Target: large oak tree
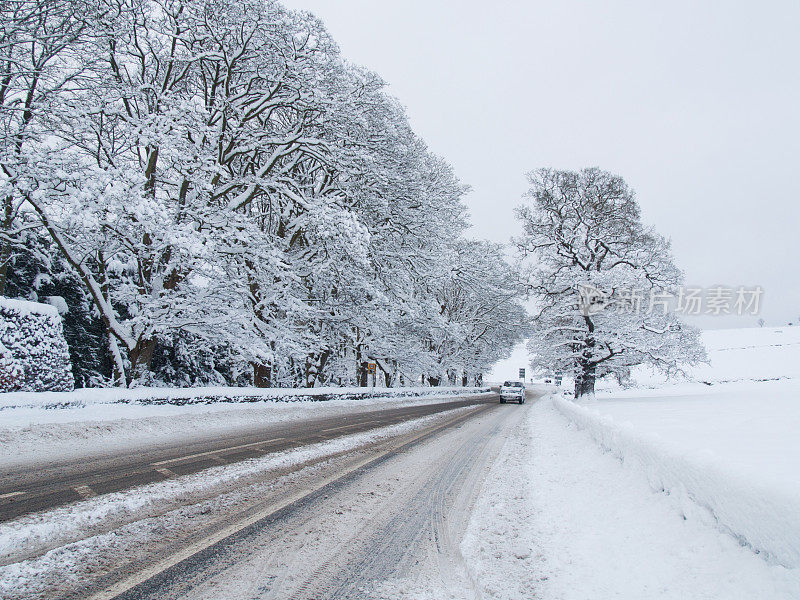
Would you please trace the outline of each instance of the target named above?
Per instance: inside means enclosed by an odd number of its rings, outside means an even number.
[[[579,172],[543,169],[528,173],[530,186],[525,203],[516,210],[525,231],[516,243],[528,263],[529,287],[539,305],[529,345],[535,369],[575,376],[575,397],[593,396],[596,379],[609,374],[623,380],[634,365],[648,364],[669,373],[704,359],[705,353],[700,343],[697,330],[681,322],[674,312],[665,309],[667,299],[675,294],[682,282],[682,273],[674,264],[669,241],[641,222],[640,211],[633,192],[621,177],[595,168],[587,168]]]

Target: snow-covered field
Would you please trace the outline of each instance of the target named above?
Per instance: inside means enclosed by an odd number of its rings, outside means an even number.
[[[605,385],[593,403],[579,405],[558,394],[531,407],[490,474],[462,547],[488,598],[542,597],[546,599],[629,598],[800,599],[800,327],[704,331],[710,362],[689,373],[699,381],[666,382],[642,370],[635,374],[638,386],[628,390]]]
[[[710,363],[688,369],[688,380],[710,383],[745,382],[777,380],[800,379],[800,326],[710,330],[702,331],[702,341],[708,351]],[[660,376],[646,369],[636,369],[632,375],[638,387],[662,387],[671,383]]]

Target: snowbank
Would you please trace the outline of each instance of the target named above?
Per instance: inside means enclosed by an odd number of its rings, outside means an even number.
[[[774,485],[737,470],[713,453],[700,451],[690,446],[665,439],[655,433],[647,433],[629,423],[621,424],[595,407],[604,404],[582,406],[555,396],[553,402],[557,409],[578,427],[588,432],[600,447],[615,456],[626,465],[644,473],[653,491],[665,492],[678,500],[683,516],[707,520],[769,560],[791,568],[800,568],[800,494],[791,486]],[[706,431],[713,431],[714,423],[713,419],[704,422]],[[784,456],[778,455],[774,459],[783,460]]]
[[[569,424],[548,399],[521,407],[525,412],[486,478],[461,547],[467,564],[486,600],[514,600],[533,597],[543,600],[685,600],[689,599],[724,600],[795,600],[800,597],[800,570],[768,563],[724,533],[694,518],[681,519],[679,498],[652,490],[645,477],[600,448],[590,436]]]
[[[67,345],[63,333],[61,320],[56,308],[50,305],[0,297],[0,392],[21,391],[35,392],[52,391],[71,391],[73,387],[72,369]]]
[[[116,388],[86,388],[67,393],[32,393],[21,392],[0,394],[0,411],[18,408],[75,408],[103,404],[178,405],[229,403],[319,401],[328,401],[333,399],[354,400],[377,398],[406,398],[435,394],[440,396],[488,392],[489,387],[473,388],[456,387],[392,388],[342,388],[338,387],[316,388],[248,388],[221,387],[181,388],[151,388],[143,387],[134,389]]]

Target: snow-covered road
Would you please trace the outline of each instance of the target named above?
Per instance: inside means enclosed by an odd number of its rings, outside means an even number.
[[[456,578],[465,593],[472,589],[458,556],[457,544],[482,478],[504,438],[506,419],[518,419],[520,406],[479,403],[368,431],[358,432],[274,455],[256,458],[124,491],[91,498],[74,504],[0,524],[0,596],[4,598],[111,598],[155,576],[128,597],[218,597],[217,592],[196,596],[195,585],[230,587],[232,597],[241,597],[243,587],[254,597],[311,597],[302,590],[324,582],[332,590],[349,590],[348,597],[364,584],[387,586],[382,593],[392,596],[397,577],[419,577],[418,558],[426,555],[437,560],[428,567],[436,589],[442,588],[435,577]],[[243,569],[263,569],[272,564],[265,577],[229,575]],[[279,587],[271,584],[276,573],[282,574]],[[358,561],[375,556],[384,557],[368,564]],[[269,563],[262,552],[270,552],[276,563]],[[168,581],[178,583],[161,588],[166,572]],[[236,551],[223,550],[233,543]]]
[[[479,598],[477,585],[461,555],[459,545],[481,483],[496,458],[510,428],[523,417],[526,407],[497,405],[428,440],[389,457],[353,479],[280,519],[259,525],[247,535],[157,582],[135,591],[135,598],[227,599],[344,598]]]
[[[337,401],[313,413],[297,403],[289,414],[262,414],[243,423],[231,418],[226,428],[209,433],[201,429],[188,438],[185,432],[193,422],[193,415],[182,414],[172,418],[172,438],[150,438],[141,434],[136,445],[124,438],[114,447],[115,429],[106,430],[105,446],[110,448],[102,452],[88,450],[77,456],[74,451],[84,446],[77,444],[73,446],[73,457],[58,457],[44,449],[38,453],[38,461],[14,467],[4,466],[0,472],[0,522],[22,515],[71,503],[87,497],[115,492],[198,472],[222,464],[233,464],[249,458],[280,453],[350,434],[368,431],[437,413],[491,401],[491,394],[420,400],[405,406],[380,402],[341,407]],[[144,425],[141,418],[128,426]]]

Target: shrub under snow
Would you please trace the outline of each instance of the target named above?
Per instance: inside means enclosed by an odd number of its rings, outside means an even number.
[[[48,391],[71,391],[74,384],[68,347],[63,334],[61,319],[54,306],[14,299],[0,298],[0,392],[23,391],[37,392]]]

